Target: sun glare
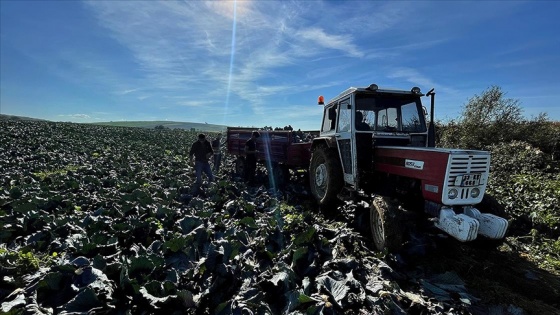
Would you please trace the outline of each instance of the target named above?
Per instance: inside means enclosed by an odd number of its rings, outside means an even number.
[[[226,124],[226,119],[228,115],[229,104],[231,91],[231,86],[233,73],[234,59],[235,54],[236,30],[237,8],[237,1],[225,1],[219,3],[227,3],[231,4],[232,12],[232,30],[230,60],[228,83],[226,94],[226,100],[224,106],[223,124]]]
[[[241,18],[248,14],[252,5],[252,1],[237,1],[223,0],[221,1],[209,1],[208,6],[216,13],[220,15],[230,19]]]

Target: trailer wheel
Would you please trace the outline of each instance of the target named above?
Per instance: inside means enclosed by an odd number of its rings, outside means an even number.
[[[243,177],[245,176],[245,158],[243,157],[238,157],[235,162],[235,172],[238,176]]]
[[[401,227],[400,216],[400,210],[397,204],[388,197],[380,196],[375,196],[370,209],[370,221],[369,219],[371,233],[375,246],[380,251],[396,252],[401,248],[403,241],[403,228]]]
[[[311,192],[314,197],[318,202],[320,206],[332,208],[337,202],[337,196],[343,188],[342,172],[342,168],[338,157],[334,151],[330,150],[324,146],[318,146],[313,152],[310,164],[309,173],[309,177]]]

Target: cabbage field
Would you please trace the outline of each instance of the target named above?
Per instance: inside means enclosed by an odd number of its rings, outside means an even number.
[[[4,120],[0,125],[0,314],[498,314],[560,314],[560,278],[554,270],[541,268],[527,257],[528,246],[537,246],[529,236],[510,238],[498,249],[476,243],[462,244],[447,237],[427,224],[417,224],[401,253],[393,254],[376,252],[360,223],[369,205],[365,202],[347,202],[334,213],[321,213],[308,192],[305,174],[293,173],[290,182],[284,186],[271,185],[265,169],[258,169],[258,187],[249,187],[235,175],[233,157],[227,155],[216,182],[204,184],[200,191],[194,188],[195,177],[186,155],[197,133],[176,129],[149,129],[35,121]]]

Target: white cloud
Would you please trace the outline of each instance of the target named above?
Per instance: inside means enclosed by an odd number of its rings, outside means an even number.
[[[125,95],[141,90],[137,88],[134,89],[128,89],[116,92],[116,94],[121,95]]]
[[[436,84],[432,80],[425,76],[415,69],[402,67],[400,68],[396,68],[391,70],[387,77],[395,79],[402,79],[406,81],[414,84],[418,84],[424,86],[433,86]]]
[[[319,45],[319,47],[315,47],[316,49],[327,48],[341,51],[353,57],[363,57],[364,55],[353,42],[352,36],[348,35],[334,35],[325,33],[324,29],[312,28],[304,29],[298,31],[296,35],[301,37],[305,41],[311,41]]]
[[[255,109],[262,105],[262,92],[276,87],[264,87],[260,82],[257,92],[256,81],[276,75],[276,71],[305,61],[308,56],[319,56],[325,48],[337,50],[350,57],[361,57],[365,55],[348,35],[331,34],[325,28],[305,27],[305,12],[299,12],[289,5],[279,2],[260,3],[238,0],[236,10],[236,21],[233,20],[233,2],[166,2],[90,1],[89,5],[95,11],[101,25],[109,29],[113,37],[132,51],[141,71],[145,74],[144,86],[148,85],[161,92],[165,90],[201,98],[209,94],[225,99],[229,82],[231,82],[231,94],[250,102]],[[133,90],[120,91],[125,95]],[[210,85],[213,89],[209,92],[205,91]],[[235,21],[236,34],[232,33]],[[235,34],[235,40],[232,47],[232,38]]]
[[[175,103],[175,104],[186,107],[203,107],[208,108],[208,106],[213,104],[212,102],[208,101],[190,100],[186,100],[184,101],[180,101]]]
[[[367,18],[356,14],[345,15],[346,10],[333,10],[328,3],[320,2],[236,1],[185,1],[181,2],[117,1],[89,1],[89,6],[95,13],[100,24],[109,30],[109,34],[131,52],[142,77],[130,84],[123,83],[119,85],[128,87],[119,90],[122,96],[133,95],[140,90],[150,92],[134,96],[136,101],[148,98],[155,100],[172,97],[186,96],[165,104],[166,108],[189,107],[194,111],[199,109],[206,110],[210,107],[229,102],[221,107],[227,111],[224,115],[235,115],[241,113],[246,116],[255,116],[268,114],[272,102],[280,97],[337,85],[345,81],[332,74],[344,73],[352,60],[364,62],[365,59],[392,57],[402,53],[403,49],[392,49],[381,46],[364,45],[363,39],[370,40],[374,36],[399,25],[402,20],[410,18],[413,10],[401,4],[377,5],[373,11],[370,3],[357,3],[342,5],[340,9],[351,8],[357,12],[371,10],[372,14]],[[421,48],[425,45],[436,45],[439,41],[423,41],[408,47],[409,51]],[[412,80],[414,75],[401,69],[395,75]]]
[[[57,116],[60,117],[65,117],[79,119],[87,119],[92,118],[89,115],[85,114],[69,114],[63,115],[65,114],[61,114]]]

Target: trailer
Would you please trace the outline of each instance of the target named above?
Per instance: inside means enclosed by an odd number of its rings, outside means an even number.
[[[260,136],[257,140],[257,160],[259,164],[263,164],[274,178],[277,183],[284,183],[290,179],[290,170],[296,171],[308,169],[311,158],[311,151],[312,139],[319,135],[319,131],[268,130],[259,130]],[[228,127],[227,132],[226,144],[228,154],[236,156],[235,165],[235,171],[239,176],[243,176],[245,168],[245,144],[250,138],[254,128]]]

